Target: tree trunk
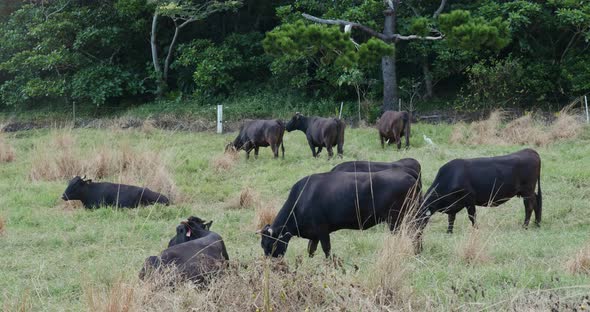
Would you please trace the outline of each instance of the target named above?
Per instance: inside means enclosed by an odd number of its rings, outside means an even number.
[[[165,83],[163,79],[161,67],[159,61],[158,51],[157,46],[157,34],[156,36],[157,28],[157,24],[158,14],[155,12],[152,21],[151,35],[150,42],[151,46],[152,58],[154,69],[156,76],[157,89],[156,92],[159,97],[163,95]]]
[[[425,55],[422,59],[422,68],[424,79],[426,91],[425,98],[428,99],[433,97],[433,86],[432,75],[429,68],[428,63],[428,59]]]
[[[393,56],[383,56],[382,61],[383,91],[383,101],[382,112],[394,109],[394,104],[398,102],[398,87],[396,73],[396,67],[395,50]],[[392,9],[388,9],[384,11],[385,19],[383,34],[387,36],[393,35],[395,32],[395,11]],[[395,47],[395,43],[392,42],[391,44]]]
[[[164,68],[163,79],[164,83],[168,83],[168,74],[172,57],[173,56],[177,41],[180,30],[180,27],[176,25],[174,35],[168,50],[168,53],[165,61]]]

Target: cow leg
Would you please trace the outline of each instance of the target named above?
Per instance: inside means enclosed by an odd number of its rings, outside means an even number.
[[[331,246],[329,234],[327,234],[320,238],[321,245],[327,259],[328,258],[330,257]]]
[[[277,144],[271,144],[271,148],[273,153],[273,155],[275,159],[279,157],[279,148]]]
[[[312,142],[308,140],[308,143],[310,148],[312,152],[313,157],[317,157],[317,152],[316,154],[315,146],[311,143]]]
[[[528,227],[533,210],[534,202],[533,197],[523,196],[524,200],[525,212],[525,220],[523,226],[524,228],[528,228]]]
[[[315,251],[316,251],[318,246],[319,240],[315,239],[310,239],[308,242],[308,253],[310,258],[314,256]]]
[[[257,160],[259,153],[259,146],[255,146],[254,151],[255,149],[255,157]]]
[[[476,209],[474,205],[472,206],[468,206],[467,209],[469,219],[471,222],[473,227],[476,228],[477,228],[476,223]]]
[[[401,137],[400,135],[396,135],[395,138],[395,140],[398,150],[402,149],[401,148]]]
[[[319,146],[316,153],[316,157],[317,155],[318,157],[321,152],[323,148],[322,146]]]
[[[328,152],[329,158],[332,158],[333,156],[333,147],[331,146],[327,146],[326,148]]]
[[[250,152],[248,149],[246,152],[246,158],[249,159],[249,156]]]
[[[453,229],[456,216],[456,213],[448,213],[448,228],[447,232],[448,234],[452,234],[453,233]]]
[[[380,136],[380,140],[382,148],[383,150],[385,148],[384,143],[384,138],[381,134]]]

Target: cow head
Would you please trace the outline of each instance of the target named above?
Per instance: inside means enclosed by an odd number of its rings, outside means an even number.
[[[198,217],[190,216],[187,221],[182,221],[180,225],[177,226],[176,231],[176,235],[174,239],[175,244],[179,244],[202,237],[202,230],[209,231],[213,221],[206,222]]]
[[[284,256],[287,249],[289,240],[292,238],[292,234],[288,232],[284,233],[280,233],[283,231],[274,231],[268,223],[263,229],[256,233],[261,234],[261,245],[264,251],[265,256],[280,257]]]
[[[82,200],[83,198],[85,188],[88,184],[92,183],[92,179],[85,180],[86,176],[81,177],[79,176],[75,176],[70,180],[66,189],[62,195],[62,199],[67,201],[68,200]]]
[[[290,132],[294,130],[300,130],[302,127],[303,122],[305,117],[298,112],[296,112],[296,113],[292,118],[287,124],[285,128],[288,132]]]
[[[233,142],[229,142],[225,147],[225,152],[236,152],[237,150],[237,149]]]

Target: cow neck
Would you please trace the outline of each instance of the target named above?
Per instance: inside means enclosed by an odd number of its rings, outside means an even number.
[[[81,193],[80,200],[85,206],[87,203],[91,203],[91,201],[89,198],[89,189],[88,189],[91,184],[90,183],[83,186],[80,192]]]
[[[300,116],[301,122],[299,129],[300,130],[306,134],[309,126],[309,124],[310,120],[314,117],[310,117]]]
[[[299,236],[299,232],[295,222],[295,218],[294,214],[290,216],[291,209],[281,209],[277,215],[271,226],[272,229],[278,233],[283,234],[289,232],[294,235]]]

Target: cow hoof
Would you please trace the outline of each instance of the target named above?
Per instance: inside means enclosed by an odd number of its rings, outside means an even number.
[[[453,232],[452,230],[447,230],[447,232],[446,233],[450,235],[454,233]]]

